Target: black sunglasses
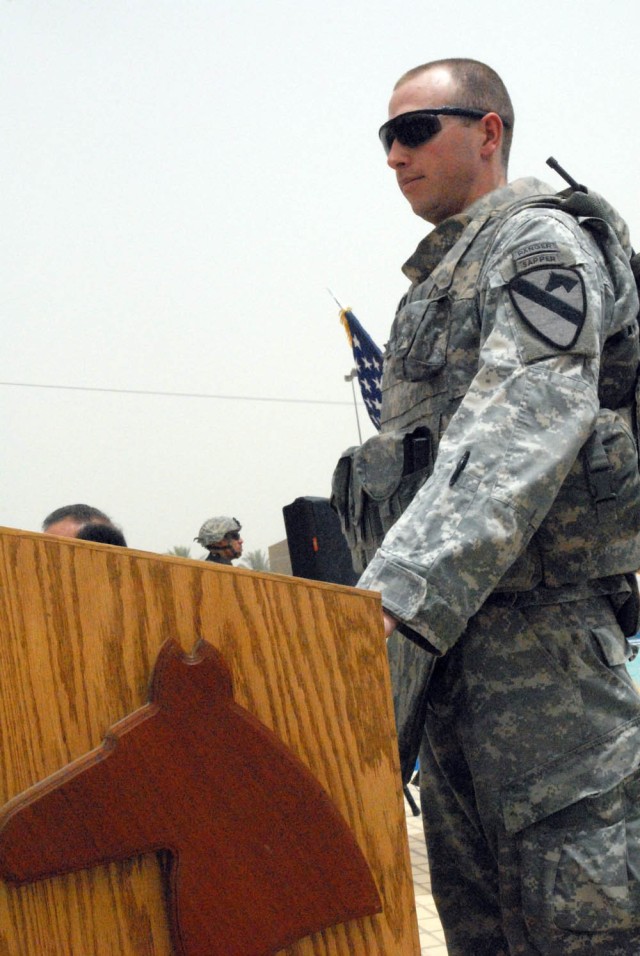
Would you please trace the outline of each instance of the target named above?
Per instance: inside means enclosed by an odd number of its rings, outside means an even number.
[[[472,108],[452,107],[443,106],[439,108],[415,110],[401,114],[382,125],[379,131],[379,136],[387,157],[396,138],[404,147],[414,148],[425,143],[438,133],[442,128],[439,118],[440,115],[457,116],[479,119],[491,111]]]

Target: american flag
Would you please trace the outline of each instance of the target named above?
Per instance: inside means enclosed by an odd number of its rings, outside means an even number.
[[[357,374],[364,403],[370,418],[376,429],[380,430],[381,392],[382,360],[382,352],[366,332],[350,309],[343,309],[340,314],[341,321],[346,331],[355,361]]]

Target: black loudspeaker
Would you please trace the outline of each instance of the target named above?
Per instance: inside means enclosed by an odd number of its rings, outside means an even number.
[[[354,586],[359,575],[354,571],[349,550],[341,529],[339,519],[326,498],[314,497],[300,497],[282,508],[293,575],[309,579]]]

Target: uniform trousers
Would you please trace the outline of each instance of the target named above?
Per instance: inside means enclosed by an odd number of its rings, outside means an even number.
[[[638,956],[640,952],[640,696],[626,669],[630,649],[607,596],[565,603],[521,606],[486,603],[452,650],[438,660],[432,680],[420,761],[421,798],[433,893],[451,956],[567,956]]]

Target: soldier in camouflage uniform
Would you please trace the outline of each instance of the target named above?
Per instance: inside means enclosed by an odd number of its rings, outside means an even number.
[[[630,573],[640,566],[640,483],[631,414],[638,361],[637,294],[620,237],[602,219],[582,220],[546,200],[553,190],[532,178],[507,184],[506,173],[513,118],[510,99],[498,75],[477,61],[448,59],[406,73],[395,87],[381,137],[399,185],[415,213],[435,226],[403,269],[412,283],[396,314],[385,356],[380,434],[345,454],[334,474],[334,500],[362,577],[359,585],[381,591],[387,635],[399,624],[411,627],[436,659],[429,689],[421,754],[421,794],[433,890],[451,955],[466,956],[553,954],[628,956],[640,953],[640,699],[624,667],[638,619],[635,582]]]
[[[217,516],[204,522],[194,540],[200,544],[209,552],[205,560],[211,562],[231,566],[233,560],[241,557],[243,549],[243,540],[240,534],[241,525],[236,518],[227,516]]]

